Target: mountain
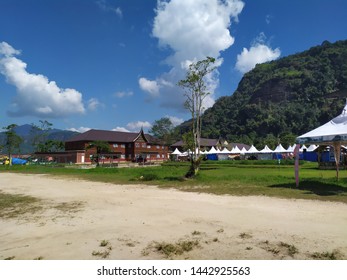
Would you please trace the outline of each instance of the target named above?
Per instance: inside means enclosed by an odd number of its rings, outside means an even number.
[[[16,134],[20,136],[23,140],[23,142],[20,146],[20,153],[25,154],[31,153],[34,152],[34,148],[32,144],[33,135],[32,134],[33,126],[28,124],[24,124],[26,125],[21,125],[16,127],[14,130]],[[55,129],[51,129],[47,131],[46,130],[47,136],[47,140],[52,140],[63,141],[63,142],[67,140],[76,134],[78,133],[76,132],[69,131],[65,130]],[[5,132],[0,132],[0,146],[3,142],[4,144],[5,136]]]
[[[244,75],[233,95],[219,98],[213,106],[204,112],[202,137],[216,138],[221,137],[233,142],[243,142],[247,144],[254,144],[259,147],[267,144],[273,147],[279,140],[283,144],[287,145],[294,142],[295,137],[323,124],[340,113],[344,107],[347,94],[347,40],[332,43],[325,41],[320,45],[303,52],[285,57],[271,62],[256,65],[254,69]],[[185,131],[189,125],[189,121],[181,125],[179,130]]]

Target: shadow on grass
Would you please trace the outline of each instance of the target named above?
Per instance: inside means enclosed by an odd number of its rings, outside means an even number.
[[[185,181],[185,178],[181,176],[168,176],[163,178],[165,179],[163,180],[170,181],[177,181],[181,182]]]
[[[335,183],[328,183],[315,180],[302,180],[300,183],[298,188],[296,188],[295,183],[279,184],[271,185],[267,187],[274,188],[286,188],[295,189],[303,191],[306,191],[307,194],[315,194],[321,196],[347,195],[347,187],[340,186]]]

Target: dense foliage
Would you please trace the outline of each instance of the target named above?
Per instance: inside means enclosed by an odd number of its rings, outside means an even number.
[[[300,135],[330,120],[342,111],[347,95],[347,40],[334,43],[324,42],[320,46],[314,47],[304,52],[279,59],[279,60],[257,65],[253,70],[245,74],[233,95],[222,97],[216,101],[215,105],[206,111],[203,117],[203,127],[202,136],[212,138],[222,137],[230,141],[256,145],[261,149],[265,143],[273,148],[279,141],[285,145],[292,144],[296,136]],[[184,123],[179,129],[184,130],[188,123]]]

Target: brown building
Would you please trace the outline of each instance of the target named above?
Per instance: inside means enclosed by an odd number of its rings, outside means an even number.
[[[100,161],[105,163],[133,161],[140,162],[151,162],[164,161],[168,159],[168,146],[164,145],[161,141],[148,134],[145,134],[142,129],[139,133],[99,130],[92,130],[73,136],[72,138],[65,142],[65,152],[54,155],[58,162],[68,162],[80,164],[87,163],[92,163],[92,157],[96,155],[96,148],[86,149],[93,141],[103,141],[108,143],[110,147],[110,152],[100,154]]]

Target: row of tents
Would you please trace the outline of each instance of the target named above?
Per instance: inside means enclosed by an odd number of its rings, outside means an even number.
[[[281,154],[290,153],[290,154],[294,153],[295,145],[289,146],[286,150],[280,143],[274,150],[270,149],[267,145],[261,150],[259,150],[253,145],[247,150],[244,146],[241,150],[236,146],[229,150],[226,147],[222,149],[220,149],[213,147],[212,146],[210,150],[200,151],[200,154],[206,155],[219,154],[228,154],[232,155],[233,154],[237,155],[237,154],[241,155],[246,154]],[[300,152],[312,152],[316,150],[319,146],[315,145],[311,145],[307,148],[304,144],[300,148]],[[177,148],[170,154],[172,155],[183,156],[187,156],[189,155],[193,152],[189,150],[184,152],[180,152]]]

